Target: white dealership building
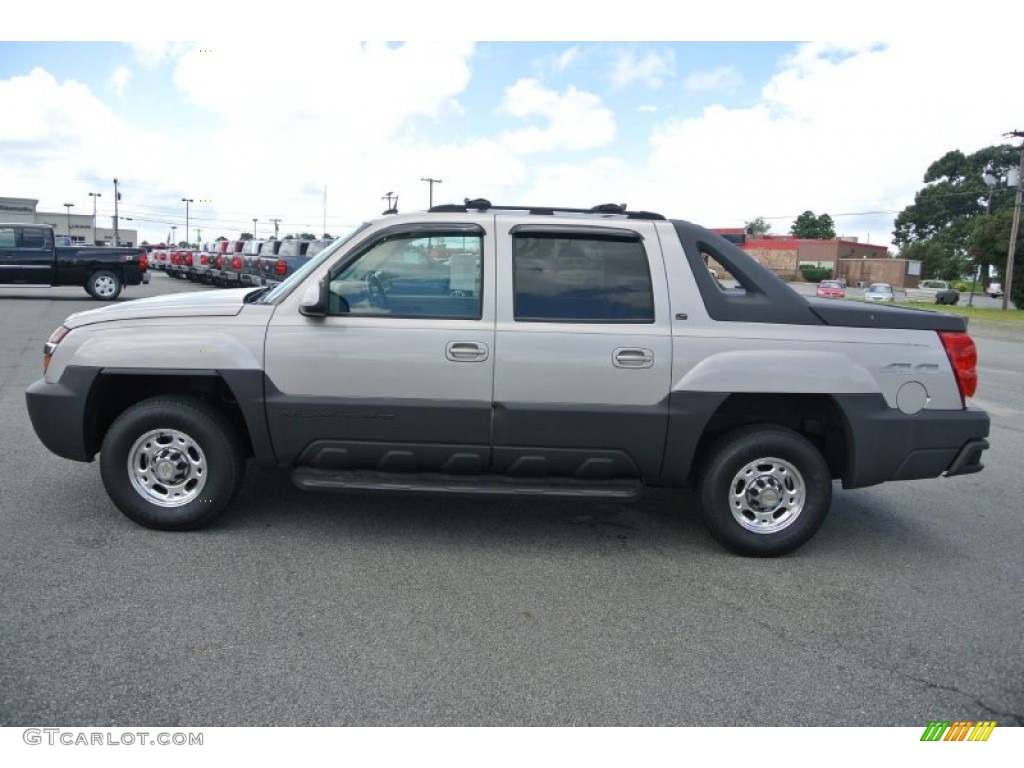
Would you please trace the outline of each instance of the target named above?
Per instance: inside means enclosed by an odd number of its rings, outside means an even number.
[[[38,200],[29,198],[0,197],[0,223],[29,223],[51,225],[57,236],[70,236],[73,243],[89,245],[115,245],[114,227],[98,226],[98,222],[91,212],[86,214],[73,212],[74,208],[65,211],[49,212],[37,210]],[[137,244],[138,237],[137,230],[118,227],[119,244],[123,246],[133,246]]]

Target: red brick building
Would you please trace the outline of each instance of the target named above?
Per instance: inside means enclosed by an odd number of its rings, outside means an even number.
[[[919,274],[909,274],[918,262],[889,258],[887,246],[863,243],[843,238],[824,240],[798,238],[791,235],[769,235],[751,238],[746,236],[742,228],[719,228],[712,230],[737,244],[764,266],[785,281],[802,281],[799,267],[808,264],[830,268],[834,277],[843,277],[851,284],[878,282],[887,282],[899,289],[918,286]]]

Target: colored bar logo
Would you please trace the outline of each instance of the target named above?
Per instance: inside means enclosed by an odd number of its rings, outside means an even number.
[[[997,724],[997,721],[980,721],[976,722],[970,721],[930,721],[920,739],[922,741],[987,741]]]

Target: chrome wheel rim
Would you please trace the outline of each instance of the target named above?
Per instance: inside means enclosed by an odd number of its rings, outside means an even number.
[[[127,469],[132,486],[147,501],[161,507],[172,508],[188,504],[201,494],[207,479],[207,464],[205,455],[198,443],[185,433],[175,429],[157,429],[146,433],[136,440],[128,454]]]
[[[765,457],[751,461],[736,473],[729,487],[729,503],[734,518],[744,529],[759,534],[772,534],[783,530],[793,524],[803,510],[806,500],[806,485],[802,476],[795,466],[784,460],[773,457]]]
[[[116,282],[113,278],[106,276],[102,276],[94,280],[93,285],[97,293],[102,296],[110,296],[114,294],[116,289]]]

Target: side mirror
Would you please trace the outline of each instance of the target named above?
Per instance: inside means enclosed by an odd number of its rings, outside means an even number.
[[[302,296],[299,309],[300,313],[308,317],[324,317],[327,315],[328,303],[328,288],[327,277],[318,282],[307,286]]]

